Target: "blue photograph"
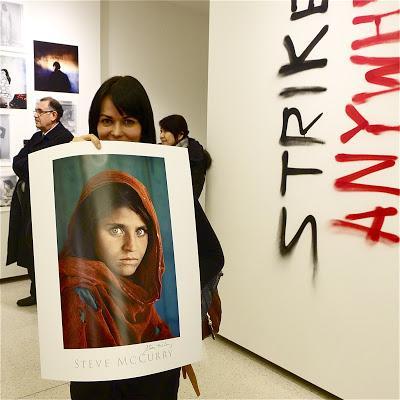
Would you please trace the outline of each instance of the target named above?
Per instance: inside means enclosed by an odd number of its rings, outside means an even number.
[[[35,90],[40,91],[62,92],[71,93],[79,93],[79,78],[78,47],[72,45],[60,44],[38,41],[34,41],[34,68]]]
[[[53,161],[53,170],[61,303],[64,348],[98,348],[136,344],[180,337],[176,277],[167,183],[164,159],[160,157],[109,154],[105,155],[86,155],[63,158]]]

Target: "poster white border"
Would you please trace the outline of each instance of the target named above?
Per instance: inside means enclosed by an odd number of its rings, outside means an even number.
[[[192,190],[187,150],[174,147],[137,143],[102,142],[102,149],[98,150],[89,142],[63,144],[33,153],[29,157],[33,235],[35,264],[40,267],[36,268],[36,277],[39,337],[42,378],[61,380],[83,381],[125,379],[167,370],[198,361],[201,355],[200,283]],[[180,327],[180,337],[154,342],[105,348],[71,349],[63,349],[61,306],[59,285],[56,222],[54,199],[53,160],[68,157],[94,154],[115,154],[147,156],[164,158],[167,180],[172,232],[173,238]]]

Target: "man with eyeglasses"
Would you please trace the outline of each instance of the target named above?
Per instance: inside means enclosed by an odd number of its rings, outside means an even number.
[[[30,296],[17,301],[17,306],[30,306],[36,304],[36,293],[32,235],[29,182],[28,154],[53,146],[69,142],[74,138],[71,132],[64,127],[60,121],[63,114],[63,109],[60,103],[52,97],[45,97],[38,102],[34,111],[34,117],[36,126],[39,130],[28,140],[24,142],[24,146],[21,150],[13,159],[13,170],[19,179],[16,185],[11,204],[10,215],[7,258],[6,265],[16,262],[19,266],[27,268],[29,277],[31,281]]]

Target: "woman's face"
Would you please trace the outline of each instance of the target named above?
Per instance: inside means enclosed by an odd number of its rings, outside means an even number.
[[[133,275],[139,266],[146,252],[148,241],[148,228],[139,214],[127,207],[121,207],[114,210],[107,216],[101,219],[98,224],[96,230],[96,238],[95,249],[97,258],[105,264],[112,271],[118,275],[125,276],[129,276]]]
[[[102,101],[99,119],[97,126],[97,130],[100,140],[112,140],[123,141],[140,142],[141,138],[142,128],[140,122],[134,117],[126,115],[121,115],[109,96],[106,96]]]
[[[3,70],[1,70],[1,78],[6,78],[7,76],[5,71]]]
[[[160,128],[160,139],[163,145],[175,146],[176,145],[176,141],[174,136],[171,132],[167,131],[162,128]]]

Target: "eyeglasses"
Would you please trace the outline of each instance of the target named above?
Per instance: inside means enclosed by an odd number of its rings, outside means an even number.
[[[32,113],[39,115],[37,116],[41,116],[43,114],[51,112],[53,112],[56,110],[46,110],[36,109],[32,111],[34,112]]]

